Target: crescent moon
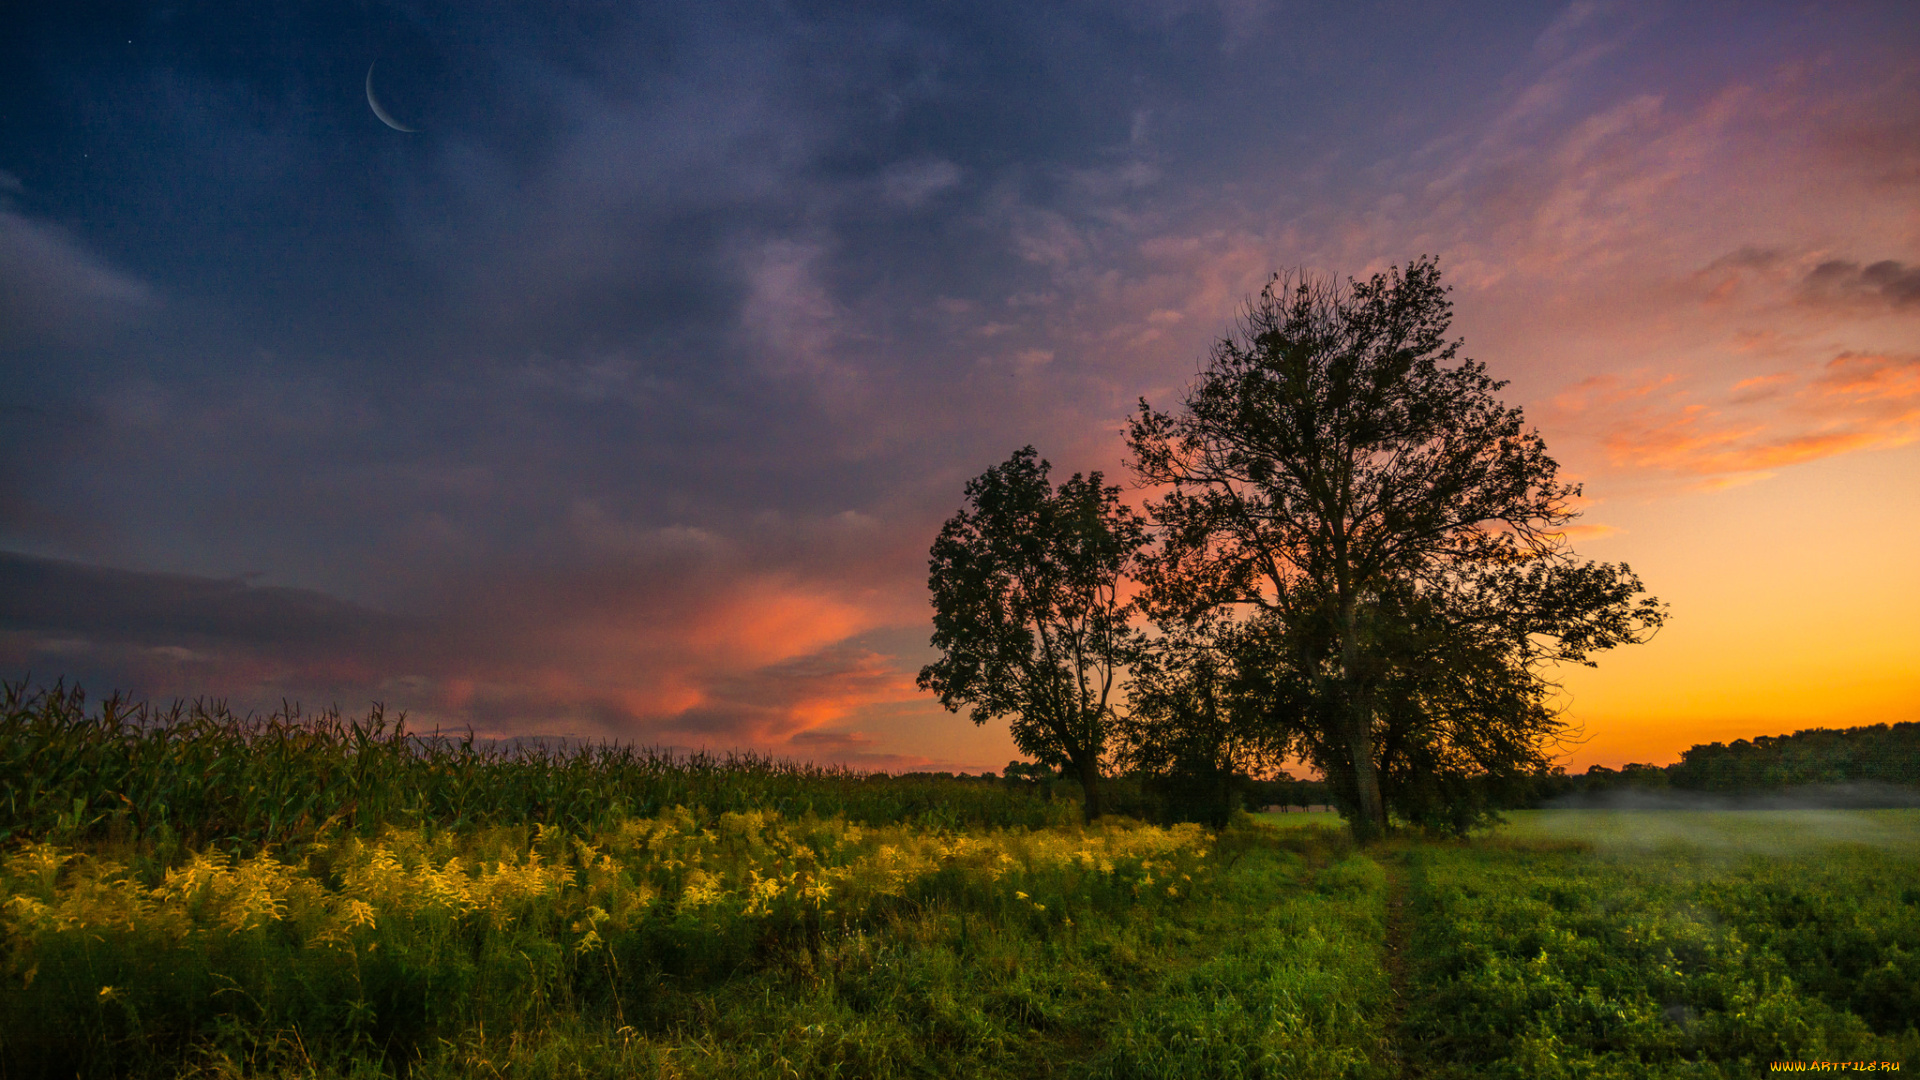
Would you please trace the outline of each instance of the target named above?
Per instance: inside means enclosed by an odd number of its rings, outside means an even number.
[[[366,78],[365,86],[367,99],[372,110],[378,119],[394,130],[405,133],[413,133],[419,130],[399,123],[379,102],[373,88],[373,72],[377,62],[370,66]]]

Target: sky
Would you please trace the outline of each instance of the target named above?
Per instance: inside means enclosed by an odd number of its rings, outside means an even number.
[[[1005,729],[945,713],[913,680],[931,654],[926,550],[969,479],[1031,443],[1056,469],[1128,481],[1119,429],[1139,398],[1172,408],[1247,299],[1277,270],[1362,277],[1426,254],[1439,258],[1467,355],[1485,363],[1585,493],[1578,553],[1630,565],[1672,612],[1656,639],[1559,674],[1569,766],[1673,761],[1690,744],[1920,716],[1920,19],[1910,3],[1288,3],[1254,0],[1112,0],[1102,3],[289,3],[39,4],[0,15],[0,675],[144,696],[407,710],[412,726],[761,751],[870,769],[996,770],[1017,756]]]

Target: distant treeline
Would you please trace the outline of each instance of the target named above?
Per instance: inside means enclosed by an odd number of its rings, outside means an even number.
[[[1770,795],[1794,790],[1859,785],[1920,786],[1920,723],[1906,722],[1839,729],[1816,728],[1785,735],[1696,745],[1683,753],[1680,762],[1667,766],[1631,763],[1618,770],[1596,765],[1577,775],[1558,774],[1540,779],[1535,790],[1537,799],[1621,791],[1672,791],[1741,796]]]
[[[1694,745],[1672,766],[1630,763],[1617,770],[1598,764],[1577,775],[1558,770],[1534,777],[1486,778],[1466,793],[1485,807],[1520,810],[1550,801],[1633,793],[1663,792],[1738,797],[1790,796],[1849,805],[1908,805],[1920,798],[1920,723],[1907,722],[1840,729],[1809,729],[1786,735]],[[1125,774],[1108,780],[1109,811],[1155,821],[1221,821],[1234,810],[1256,810],[1275,805],[1290,808],[1326,805],[1335,801],[1327,783],[1295,779],[1282,772],[1272,779],[1257,779],[1238,773],[1202,779]],[[1056,800],[1077,798],[1078,781],[1043,765],[1011,762],[1003,774],[907,774],[913,778],[947,778],[995,783],[1017,790],[1030,790]],[[1896,801],[1888,804],[1885,788],[1915,788],[1912,799],[1895,791]]]

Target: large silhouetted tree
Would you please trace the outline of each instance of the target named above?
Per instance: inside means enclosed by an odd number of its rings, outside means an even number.
[[[1259,637],[1269,657],[1274,716],[1332,782],[1361,837],[1377,836],[1388,820],[1383,775],[1407,815],[1422,818],[1441,778],[1534,767],[1559,726],[1545,699],[1544,666],[1559,662],[1589,663],[1593,652],[1644,638],[1664,617],[1626,566],[1577,561],[1564,544],[1579,487],[1563,483],[1541,437],[1494,395],[1502,388],[1447,335],[1452,311],[1435,260],[1423,259],[1360,283],[1278,276],[1249,306],[1235,333],[1220,341],[1177,413],[1157,412],[1143,399],[1127,435],[1139,479],[1170,489],[1151,509],[1165,540],[1144,570],[1151,606],[1162,616],[1191,618],[1215,609],[1248,609],[1276,631]]]
[[[1101,473],[1077,474],[1054,489],[1048,481],[1049,465],[1029,446],[965,485],[966,506],[946,523],[931,548],[929,582],[935,614],[932,643],[944,656],[920,672],[918,685],[935,693],[950,712],[967,705],[976,724],[1007,716],[1017,747],[1048,765],[1070,768],[1083,784],[1087,820],[1099,817],[1102,760],[1113,723],[1115,682],[1139,646],[1139,634],[1129,626],[1120,586],[1145,541],[1145,521],[1119,501],[1119,487],[1103,485]]]

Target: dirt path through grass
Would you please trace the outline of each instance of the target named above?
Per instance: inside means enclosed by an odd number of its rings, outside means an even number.
[[[1384,955],[1389,977],[1388,1011],[1384,1028],[1386,1056],[1396,1074],[1404,1078],[1417,1078],[1421,1073],[1409,1060],[1402,1037],[1401,1026],[1413,991],[1408,970],[1411,936],[1411,914],[1408,909],[1409,880],[1405,851],[1383,853],[1380,862],[1386,876],[1386,914]]]

